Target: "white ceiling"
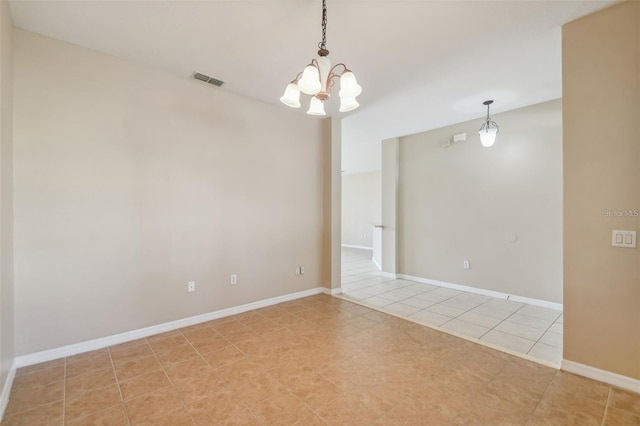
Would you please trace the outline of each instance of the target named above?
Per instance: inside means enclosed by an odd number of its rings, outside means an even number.
[[[336,113],[337,99],[330,99],[328,112],[343,117],[343,168],[348,174],[379,169],[379,146],[382,139],[419,132],[484,116],[483,100],[494,99],[493,113],[561,97],[560,25],[612,4],[618,0],[586,1],[513,0],[509,1],[328,0],[327,46],[333,63],[343,62],[354,71],[363,89],[359,109],[347,114]],[[321,0],[125,1],[106,0],[90,1],[33,1],[17,0],[11,2],[12,16],[17,27],[158,68],[186,79],[196,70],[227,82],[221,89],[282,106],[278,100],[288,82],[315,56],[320,39]]]

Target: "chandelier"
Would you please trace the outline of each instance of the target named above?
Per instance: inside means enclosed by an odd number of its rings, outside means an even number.
[[[361,94],[362,88],[357,83],[355,75],[342,62],[332,67],[328,56],[329,52],[326,48],[326,36],[327,14],[326,0],[323,0],[322,19],[322,40],[319,44],[318,58],[313,59],[287,86],[284,94],[280,99],[285,105],[295,108],[300,108],[300,91],[312,96],[307,113],[311,115],[326,115],[324,108],[324,101],[330,97],[330,90],[339,76],[340,86],[339,96],[341,101],[339,111],[344,112],[351,111],[359,106],[356,97]]]
[[[490,105],[495,101],[491,100],[488,100],[482,103],[487,106],[487,116],[484,123],[481,126],[478,132],[479,134],[482,146],[487,147],[491,147],[494,143],[496,139],[496,136],[499,130],[499,126],[495,122],[491,120],[489,113],[489,109]]]

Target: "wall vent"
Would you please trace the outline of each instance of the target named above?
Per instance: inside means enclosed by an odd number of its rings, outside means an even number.
[[[223,85],[224,83],[223,81],[213,78],[204,74],[198,72],[194,72],[193,74],[193,78],[202,81],[219,87]]]

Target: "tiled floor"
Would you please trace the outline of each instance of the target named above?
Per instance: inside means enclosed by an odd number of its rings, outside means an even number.
[[[569,374],[331,296],[317,295],[80,355],[19,369],[2,425],[224,425],[231,424],[264,425],[600,425],[640,424],[640,396],[605,384]]]
[[[342,248],[342,283],[343,297],[378,308],[386,312],[407,317],[417,322],[497,346],[518,353],[526,354],[537,359],[559,366],[562,359],[562,343],[563,319],[561,311],[499,299],[461,291],[405,280],[382,277],[379,271],[371,260],[371,251],[351,248]]]

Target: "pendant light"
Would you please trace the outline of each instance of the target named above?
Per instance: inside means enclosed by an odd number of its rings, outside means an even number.
[[[484,147],[491,147],[495,142],[497,134],[499,130],[499,126],[495,122],[491,120],[489,113],[489,109],[490,105],[495,101],[491,100],[488,100],[482,103],[487,106],[487,116],[485,121],[480,128],[478,132],[480,137],[481,143]]]
[[[341,101],[339,111],[346,112],[357,108],[359,104],[356,99],[360,94],[362,89],[355,76],[342,62],[332,67],[328,56],[329,52],[326,48],[326,36],[327,14],[326,0],[322,2],[322,40],[319,44],[318,58],[313,59],[296,78],[287,85],[284,95],[280,98],[281,102],[288,106],[295,108],[300,108],[300,91],[312,96],[307,114],[314,115],[326,115],[324,108],[324,103],[330,96],[331,87],[335,84],[335,79],[339,78],[340,82],[339,96]]]

